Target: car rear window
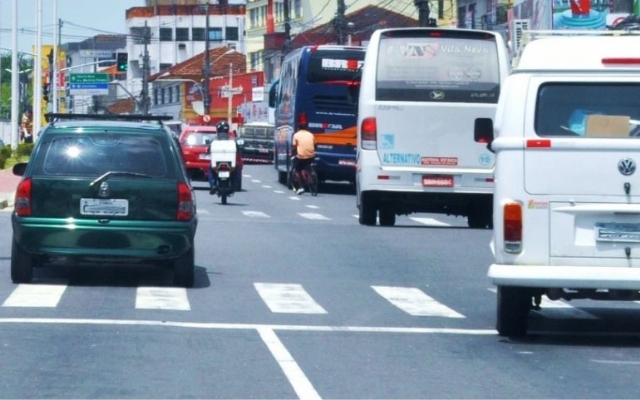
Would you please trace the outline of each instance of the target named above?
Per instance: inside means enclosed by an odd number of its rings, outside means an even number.
[[[151,137],[147,136],[114,134],[107,134],[75,135],[56,135],[45,139],[39,152],[44,155],[36,165],[34,174],[53,175],[98,176],[108,172],[134,172],[160,178],[172,178],[176,176],[174,165],[164,154],[170,154],[168,141],[158,137]]]
[[[538,136],[592,138],[640,138],[640,84],[620,82],[585,83],[574,83],[554,82],[542,85],[538,90],[536,107],[535,124],[535,130]]]
[[[216,134],[212,132],[203,133],[201,132],[194,132],[188,134],[185,139],[185,144],[191,146],[205,146],[215,138]]]

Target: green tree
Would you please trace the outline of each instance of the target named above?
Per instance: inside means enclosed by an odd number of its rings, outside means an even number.
[[[11,106],[11,77],[12,75],[10,71],[12,63],[12,58],[11,53],[6,52],[4,53],[0,53],[0,83],[0,118],[10,118]],[[18,65],[20,71],[31,69],[31,72],[28,73],[27,98],[27,104],[32,105],[33,87],[33,62],[32,58],[19,54]]]

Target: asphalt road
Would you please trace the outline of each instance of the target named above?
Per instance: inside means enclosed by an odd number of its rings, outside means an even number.
[[[37,270],[33,285],[13,285],[10,280],[10,212],[0,212],[0,398],[264,398],[268,399],[367,398],[639,398],[637,377],[640,372],[640,305],[635,303],[549,302],[531,316],[531,335],[518,341],[498,337],[494,329],[495,293],[485,275],[492,256],[489,249],[490,231],[469,229],[464,218],[430,215],[400,216],[394,228],[359,226],[352,187],[336,184],[323,187],[317,197],[295,195],[277,183],[275,171],[268,165],[245,166],[243,188],[224,206],[205,190],[198,190],[199,227],[196,242],[196,286],[187,290],[170,287],[171,274],[161,269],[86,267]]]

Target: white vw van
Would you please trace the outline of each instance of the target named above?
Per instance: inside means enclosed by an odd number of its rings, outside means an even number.
[[[547,37],[533,40],[527,45],[502,90],[495,119],[482,118],[476,119],[475,138],[488,143],[496,158],[494,204],[494,232],[491,246],[496,260],[487,271],[491,282],[497,286],[497,331],[504,336],[520,336],[526,333],[528,312],[540,304],[542,295],[552,300],[565,299],[638,300],[640,288],[640,170],[637,166],[640,161],[640,37],[637,33],[609,32],[598,33],[564,32],[565,36]]]

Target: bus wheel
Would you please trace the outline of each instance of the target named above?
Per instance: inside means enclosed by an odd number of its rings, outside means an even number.
[[[378,212],[376,202],[368,195],[362,193],[359,209],[359,223],[362,225],[375,226]]]
[[[379,213],[380,225],[387,227],[391,227],[395,225],[396,217],[395,211],[392,205],[385,204],[380,207]]]
[[[524,287],[513,287],[499,286],[497,293],[497,315],[496,328],[500,336],[515,337],[521,337],[525,335],[527,330],[527,319],[532,303],[532,297],[530,291]]]

